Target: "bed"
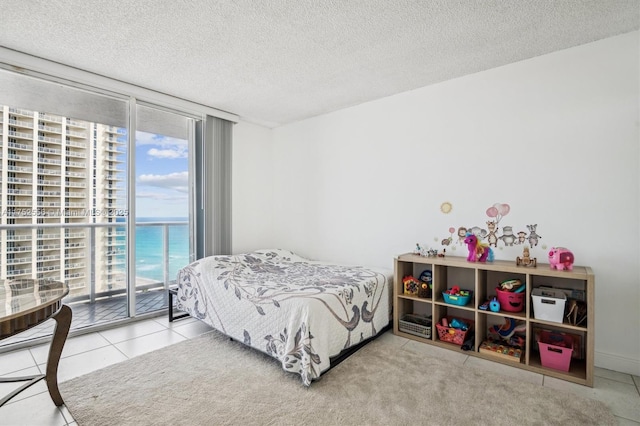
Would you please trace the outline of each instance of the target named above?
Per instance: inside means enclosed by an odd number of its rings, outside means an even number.
[[[222,255],[203,258],[181,269],[177,276],[177,307],[228,336],[279,360],[283,369],[300,375],[304,385],[308,386],[331,366],[331,360],[377,335],[390,324],[392,288],[392,271],[340,265],[309,260],[286,250],[270,249],[235,255]]]

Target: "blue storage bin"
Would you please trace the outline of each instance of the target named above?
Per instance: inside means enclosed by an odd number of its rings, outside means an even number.
[[[446,303],[454,305],[463,306],[467,305],[470,301],[472,297],[472,293],[470,290],[468,296],[453,295],[442,292],[445,301]]]

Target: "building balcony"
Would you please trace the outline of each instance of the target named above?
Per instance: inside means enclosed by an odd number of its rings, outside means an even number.
[[[63,203],[59,202],[46,202],[42,201],[44,202],[40,202],[36,205],[39,207],[61,207]]]
[[[8,269],[6,273],[8,277],[13,278],[17,278],[26,275],[30,275],[32,271],[31,268],[27,268],[23,269]]]
[[[49,197],[54,196],[52,197],[57,197],[61,196],[61,191],[37,191],[37,195],[40,196],[45,196]]]
[[[11,154],[8,154],[7,158],[11,160],[22,161],[32,163],[33,161],[33,156],[26,156],[14,154],[9,153]]]
[[[59,176],[61,175],[61,171],[59,170],[50,169],[38,168],[37,171],[38,174],[47,175],[54,175]]]
[[[83,129],[87,129],[87,122],[79,121],[74,120],[69,118],[66,118],[66,122],[67,126],[70,126]]]
[[[86,198],[87,196],[87,194],[83,192],[72,192],[67,190],[66,194],[65,192],[65,197],[70,198]]]
[[[7,132],[8,136],[13,137],[19,139],[25,139],[31,141],[33,138],[33,133],[29,133],[10,130]],[[12,144],[15,144],[14,148],[21,149],[25,149],[32,150],[33,148],[32,146],[28,146],[26,145],[13,142],[9,142],[9,146],[12,146]],[[28,148],[23,148],[22,146],[26,146]]]
[[[103,158],[103,161],[108,162],[120,163],[124,163],[125,161],[125,160],[120,158],[120,157],[112,155],[110,155],[108,156]]]
[[[9,165],[7,167],[8,172],[9,171],[19,173],[26,173],[30,174],[33,172],[33,168],[31,167],[25,167]]]
[[[41,142],[48,142],[53,143],[57,145],[61,145],[62,143],[62,138],[60,137],[55,137],[39,135],[38,137],[38,141]],[[61,154],[61,150],[59,149],[47,148],[39,147],[38,151],[43,152],[57,154]],[[45,149],[43,150],[39,149],[41,148]],[[53,151],[49,151],[49,150],[53,150]],[[54,151],[58,151],[56,152],[52,152]]]
[[[31,257],[20,257],[18,258],[10,258],[6,260],[6,264],[9,265],[25,264],[29,264],[33,261]]]
[[[86,257],[86,253],[82,252],[66,252],[64,258],[65,260],[76,259],[84,258]]]
[[[35,259],[39,262],[50,261],[60,260],[60,255],[49,255],[45,256],[39,256]]]
[[[38,163],[51,164],[58,165],[62,165],[62,161],[57,159],[48,158],[44,158],[40,157],[39,159],[38,157]]]
[[[65,202],[65,207],[78,208],[82,208],[86,207],[86,203],[80,202]]]
[[[60,237],[60,233],[38,233],[38,240],[44,240],[59,239]]]
[[[115,266],[122,265],[126,264],[126,259],[122,258],[115,258],[113,259],[104,261],[107,266]]]
[[[65,273],[64,277],[65,279],[84,278],[85,276],[86,275],[82,272],[77,272],[73,273]]]
[[[25,117],[29,117],[33,118],[34,114],[33,111],[16,108],[10,107],[9,109],[9,113]]]
[[[32,201],[23,201],[11,200],[7,200],[6,204],[10,207],[32,207]]]
[[[39,113],[38,115],[38,119],[56,123],[62,123],[62,117],[58,116],[49,115],[45,113]]]
[[[11,117],[7,122],[10,126],[17,127],[21,127],[29,129],[33,129],[34,125],[32,120],[20,120],[16,118],[11,119]]]
[[[37,183],[38,185],[47,186],[55,186],[57,187],[61,185],[61,181],[59,180],[39,179],[38,179]]]
[[[72,310],[72,318],[71,331],[83,329],[120,320],[127,320],[128,306],[127,294],[123,292],[115,292],[108,295],[102,296],[93,302],[86,300],[65,301]],[[137,291],[135,309],[138,316],[150,313],[168,310],[168,292],[162,287],[153,287],[149,289]],[[0,341],[0,348],[15,346],[23,342],[39,340],[48,341],[53,332],[55,321],[48,321],[14,336]],[[84,291],[88,286],[85,280],[70,280],[68,284],[71,291]]]
[[[39,124],[38,126],[38,130],[43,132],[47,132],[51,133],[60,134],[62,133],[62,127],[60,126],[55,127],[51,126],[48,126],[44,124]]]
[[[86,132],[67,131],[67,135],[73,137],[81,139],[86,139],[87,135]]]
[[[65,249],[72,249],[79,248],[83,248],[85,247],[85,243],[81,242],[77,243],[65,243]]]
[[[61,248],[61,245],[59,244],[41,244],[43,245],[38,245],[37,248],[38,251],[57,250]]]
[[[7,246],[6,251],[8,253],[27,252],[31,252],[32,250],[32,246],[28,245],[29,246],[24,245],[26,246],[15,246],[13,247]]]
[[[10,148],[27,151],[33,151],[33,145],[29,145],[15,142],[8,142],[7,145]],[[22,134],[25,135],[29,140],[32,136],[27,134]],[[15,133],[17,132],[14,132],[9,131],[9,133],[10,137],[11,136],[13,132],[16,137]]]
[[[73,151],[71,150],[66,150],[66,156],[69,157],[82,158],[86,158],[87,156],[85,153]]]
[[[123,225],[93,223],[63,224],[32,224],[0,225],[0,230],[30,234],[36,229],[45,234],[68,237],[75,234],[87,239],[65,244],[65,255],[60,252],[60,244],[39,245],[37,253],[31,253],[32,246],[10,247],[7,242],[6,253],[12,249],[27,251],[18,257],[8,258],[4,265],[11,264],[15,269],[10,277],[29,278],[40,276],[67,282],[71,291],[65,302],[73,311],[72,330],[106,324],[120,319],[125,320],[130,316],[128,291],[135,292],[135,316],[150,314],[167,309],[169,287],[176,284],[176,267],[185,266],[189,257],[188,248],[184,254],[175,251],[175,242],[184,241],[188,244],[187,222],[137,222],[137,241],[154,227],[159,231],[154,235],[160,235],[160,243],[153,246],[158,251],[139,264],[153,268],[140,268],[134,282],[129,285],[125,267],[127,263],[126,251],[123,246],[115,248],[106,243],[108,232],[113,240],[125,240],[126,236],[119,231]],[[0,342],[0,346],[11,345],[34,339],[50,337],[55,322],[46,322],[41,325]],[[173,265],[174,270],[170,271],[170,265],[177,256],[185,259],[183,265]],[[35,270],[30,265],[34,262],[46,262]],[[157,265],[151,264],[151,258],[160,259]],[[173,241],[169,246],[170,237],[184,239]],[[45,248],[55,250],[47,252]],[[176,229],[181,231],[174,235]]]
[[[17,234],[11,232],[16,232],[14,231],[7,231],[6,241],[28,241],[33,239],[32,235],[30,231],[26,231],[29,233]]]
[[[41,273],[48,272],[58,271],[61,269],[60,265],[46,265],[48,266],[43,266],[37,267],[37,272]]]
[[[66,186],[68,187],[81,188],[86,188],[86,183],[82,182],[73,182],[69,181],[71,182],[66,182]]]
[[[88,146],[86,142],[80,142],[66,139],[66,145],[71,147],[84,148],[84,149],[88,148]]]
[[[66,237],[64,238],[84,238],[86,237],[86,233],[84,232],[65,232],[64,236]]]
[[[28,178],[21,178],[11,177],[7,177],[7,182],[12,183],[32,184],[32,179]]]
[[[38,152],[49,154],[60,155],[62,155],[62,150],[60,149],[46,147],[42,146],[38,146]],[[53,139],[51,138],[43,137],[39,137],[38,140],[41,141],[48,139]],[[57,142],[54,138],[51,142]]]

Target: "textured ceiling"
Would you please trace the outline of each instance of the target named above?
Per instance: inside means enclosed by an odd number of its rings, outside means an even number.
[[[116,0],[3,0],[0,4],[0,45],[12,49],[237,114],[245,120],[273,127],[405,91],[638,29],[640,20],[639,0],[304,0]]]

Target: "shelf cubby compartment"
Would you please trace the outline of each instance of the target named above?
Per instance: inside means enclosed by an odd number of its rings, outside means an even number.
[[[473,323],[473,329],[467,334],[466,339],[473,335],[475,342],[474,350],[464,353],[588,386],[593,386],[594,332],[594,295],[595,279],[590,267],[574,266],[573,271],[559,271],[551,269],[548,264],[537,263],[537,267],[517,266],[515,261],[498,261],[483,263],[468,262],[462,257],[429,258],[411,254],[402,254],[395,259],[394,310],[394,333],[407,338],[453,350],[463,351],[458,345],[439,339],[436,324],[444,317],[465,319]],[[564,317],[562,323],[535,318],[532,290],[541,287],[561,289],[571,296],[581,299],[586,306],[586,319],[580,325],[573,325]],[[571,359],[569,371],[562,371],[543,366],[536,338],[539,329],[550,330],[570,334],[580,341],[580,356]],[[479,351],[480,344],[489,337],[489,327],[506,323],[511,320],[516,321],[524,331],[524,352],[518,362]],[[523,309],[518,312],[502,310],[498,312],[478,309],[482,303],[496,296],[496,288],[502,281],[516,279],[526,284],[523,293]],[[409,274],[417,278],[426,269],[432,271],[433,289],[431,299],[403,294],[402,279]],[[399,319],[405,314],[417,314],[432,317],[431,338],[424,338],[399,331],[398,326]],[[442,293],[455,285],[473,292],[470,302],[464,306],[445,303]]]

